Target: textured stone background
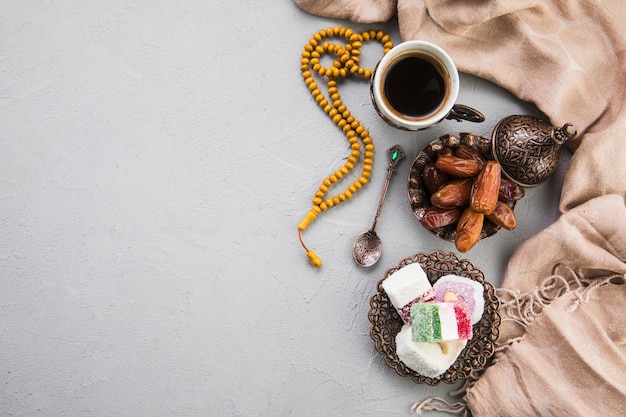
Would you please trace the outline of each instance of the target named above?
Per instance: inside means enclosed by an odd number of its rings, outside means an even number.
[[[454,250],[454,246],[429,235],[414,219],[406,198],[406,179],[411,160],[429,140],[451,131],[467,130],[487,136],[500,118],[512,113],[534,113],[534,108],[486,82],[463,74],[460,102],[480,108],[488,118],[482,125],[449,121],[417,134],[395,130],[379,120],[370,103],[367,82],[350,80],[339,87],[346,104],[371,132],[377,146],[373,181],[351,200],[316,219],[302,237],[326,262],[321,269],[311,268],[297,239],[296,226],[310,207],[310,200],[322,178],[338,168],[349,151],[341,133],[313,102],[299,74],[300,50],[316,30],[338,24],[360,29],[385,29],[399,42],[395,21],[368,27],[306,15],[293,2],[143,1],[78,2],[66,0],[2,2],[0,8],[0,416],[407,416],[412,403],[433,394],[445,395],[449,387],[429,388],[396,375],[373,349],[367,317],[369,298],[384,270],[417,251]],[[462,256],[472,260],[496,286],[515,247],[556,219],[560,187],[568,156],[564,154],[560,169],[548,183],[530,191],[517,208],[519,228],[512,232],[502,232]],[[384,243],[383,259],[367,271],[354,265],[349,251],[355,236],[370,226],[385,178],[385,149],[398,142],[408,155],[393,178],[377,229]],[[377,45],[363,47],[364,65],[372,67],[383,52]]]

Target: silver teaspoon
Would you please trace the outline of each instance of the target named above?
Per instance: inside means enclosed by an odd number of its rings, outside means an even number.
[[[404,157],[404,153],[402,149],[399,145],[395,145],[387,151],[388,161],[388,170],[382,193],[372,225],[370,229],[358,235],[353,244],[352,253],[354,259],[357,264],[364,267],[368,267],[373,265],[380,259],[382,252],[382,243],[375,230],[376,226],[386,195],[393,172],[400,161]]]

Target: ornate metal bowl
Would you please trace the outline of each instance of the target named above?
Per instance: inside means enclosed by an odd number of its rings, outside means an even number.
[[[370,335],[373,340],[376,351],[383,355],[385,363],[390,367],[395,370],[398,375],[411,378],[415,383],[425,383],[429,385],[436,385],[442,382],[452,384],[467,378],[471,375],[476,378],[483,372],[488,360],[494,355],[495,343],[499,333],[500,316],[498,312],[499,302],[493,285],[485,280],[483,272],[470,261],[465,259],[460,259],[454,254],[441,251],[434,251],[429,254],[419,252],[402,260],[396,267],[389,268],[377,284],[377,291],[370,299],[370,308],[368,317],[371,324]],[[483,317],[473,328],[473,336],[452,366],[443,374],[433,378],[421,375],[406,366],[397,356],[395,346],[395,338],[403,326],[403,322],[382,287],[382,282],[389,276],[402,267],[415,262],[419,263],[424,270],[430,282],[434,283],[441,277],[448,274],[454,274],[469,278],[482,284],[484,288],[485,307]]]
[[[438,153],[444,148],[448,147],[454,150],[462,144],[478,151],[486,160],[493,160],[491,139],[471,133],[463,132],[458,133],[450,133],[433,140],[417,155],[413,162],[409,171],[408,180],[408,199],[414,214],[420,223],[427,209],[432,205],[430,201],[431,196],[423,181],[423,172],[424,168],[427,164],[436,160]],[[453,243],[456,229],[456,223],[448,226],[435,229],[430,232],[439,237]],[[485,219],[480,239],[484,239],[493,235],[499,231],[501,227]],[[513,201],[508,203],[511,208],[515,208],[515,202]]]

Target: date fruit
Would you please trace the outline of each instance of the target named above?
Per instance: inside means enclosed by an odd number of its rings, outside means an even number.
[[[479,162],[481,170],[486,161],[482,154],[476,150],[468,146],[460,144],[457,148],[455,152],[456,156],[463,159],[473,159]]]
[[[461,252],[467,252],[479,241],[484,221],[484,214],[475,212],[471,207],[467,207],[463,212],[458,222],[455,234],[455,247]]]
[[[435,167],[434,163],[429,163],[424,166],[423,175],[423,181],[430,194],[434,193],[444,184],[450,181],[450,177],[445,173]]]
[[[435,206],[442,208],[455,208],[464,206],[469,202],[473,183],[473,179],[469,178],[464,179],[458,179],[449,182],[440,187],[438,191],[431,196],[431,203]]]
[[[497,205],[492,213],[486,216],[489,220],[499,226],[504,228],[508,230],[513,230],[516,226],[516,218],[514,213],[510,206],[504,202],[498,201]]]
[[[524,197],[524,188],[520,185],[507,178],[502,177],[499,189],[499,195],[498,197],[500,201],[508,202],[511,201],[517,201]]]
[[[512,208],[516,201],[524,197],[524,188],[507,177],[498,162],[490,159],[486,149],[483,155],[481,144],[474,145],[474,140],[463,144],[459,138],[451,136],[447,140],[431,146],[425,152],[428,159],[422,163],[422,172],[412,171],[409,180],[409,198],[421,225],[435,234],[454,241],[457,251],[466,252],[472,249],[480,239],[493,234],[500,228],[511,231],[517,226],[516,217]]]
[[[465,159],[452,155],[440,155],[435,163],[435,166],[442,171],[451,175],[464,178],[476,176],[481,170],[480,163],[474,159]]]
[[[421,220],[422,225],[428,230],[433,230],[437,228],[446,226],[455,223],[459,220],[461,213],[461,209],[456,208],[448,209],[440,208],[435,206],[431,206],[431,207],[427,209],[423,216]]]
[[[495,161],[487,161],[475,180],[471,191],[470,206],[474,211],[487,215],[492,213],[495,208],[498,199],[501,177],[501,166]]]
[[[447,155],[445,156],[450,156],[454,155],[454,154],[453,150],[449,147],[444,147],[444,148],[440,150],[438,156]]]

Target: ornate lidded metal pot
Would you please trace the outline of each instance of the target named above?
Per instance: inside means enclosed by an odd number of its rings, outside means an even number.
[[[570,123],[566,123],[563,127],[557,128],[537,117],[526,115],[512,115],[504,118],[497,123],[492,135],[492,150],[495,160],[499,162],[505,175],[512,180],[525,187],[534,187],[545,181],[553,172],[558,164],[561,146],[569,139],[577,134]]]

